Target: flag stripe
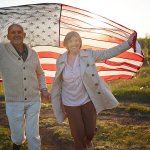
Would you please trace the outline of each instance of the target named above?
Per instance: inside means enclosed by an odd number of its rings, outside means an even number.
[[[125,75],[132,76],[136,73],[125,71],[112,71],[114,72],[110,71],[101,71],[97,73],[100,75],[98,76],[110,76],[115,75],[113,76]],[[48,78],[49,76],[54,77],[56,72],[57,71],[53,71],[45,70],[45,74]]]
[[[117,56],[116,57],[116,58],[120,58],[132,60],[139,61],[139,62],[143,61],[143,57],[140,55],[134,54],[136,53],[128,52],[124,52],[124,53]],[[60,55],[60,53],[45,51],[40,50],[42,51],[38,52],[39,57],[42,58],[53,58],[57,59]]]
[[[80,36],[83,38],[84,35],[84,38],[89,38],[89,37],[98,41],[103,41],[103,39],[104,39],[109,42],[116,43],[120,44],[121,42],[122,44],[123,40],[116,37],[111,37],[111,36],[106,34],[105,32],[103,33],[102,33],[91,31],[88,33],[88,36],[83,33],[85,32],[80,31]],[[72,30],[64,27],[61,27],[62,34],[64,32],[67,33],[71,31]],[[63,34],[60,35],[64,37],[66,35],[64,34],[63,36]],[[103,31],[103,29],[98,29],[101,30]]]
[[[121,75],[117,75],[107,76],[102,76],[103,79],[107,81],[115,80],[124,79],[129,79],[133,78],[133,74],[132,76],[130,75],[125,75],[119,74]]]

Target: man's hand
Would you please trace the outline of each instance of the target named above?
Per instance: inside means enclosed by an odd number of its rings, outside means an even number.
[[[49,101],[50,99],[50,94],[47,90],[43,89],[45,90],[41,90],[41,96],[42,100],[44,100]]]

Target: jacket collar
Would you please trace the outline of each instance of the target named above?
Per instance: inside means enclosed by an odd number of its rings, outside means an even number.
[[[81,69],[80,67],[81,71],[81,77],[83,75],[87,66],[87,61],[88,55],[86,51],[87,50],[80,50],[80,55],[79,53],[80,57],[80,65]],[[61,73],[65,66],[65,63],[67,60],[68,51],[67,51],[63,54],[62,54],[58,60],[58,62],[57,62],[59,67],[58,71],[55,78],[56,80],[58,77]]]
[[[9,43],[7,44],[9,49],[12,53],[18,57],[19,55],[11,43]],[[25,43],[26,48],[27,46],[28,52],[28,56],[26,60],[29,59],[30,55],[31,57],[32,51]]]
[[[67,59],[68,51],[66,51],[60,58],[58,61],[59,64],[64,63],[68,60]],[[80,54],[78,54],[82,57],[87,57],[88,55],[86,52],[86,50],[80,50]]]
[[[66,62],[67,61],[67,57],[68,51],[65,52],[65,53],[61,55],[61,56],[58,60],[58,64],[61,64]]]

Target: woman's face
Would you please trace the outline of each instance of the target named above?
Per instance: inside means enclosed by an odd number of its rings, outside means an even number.
[[[79,39],[77,37],[73,36],[68,40],[67,46],[67,50],[68,48],[69,52],[74,53],[78,53],[80,51],[81,43]]]

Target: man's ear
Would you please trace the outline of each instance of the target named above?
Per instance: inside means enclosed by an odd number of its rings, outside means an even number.
[[[8,33],[7,35],[7,39],[10,40],[9,37]]]

